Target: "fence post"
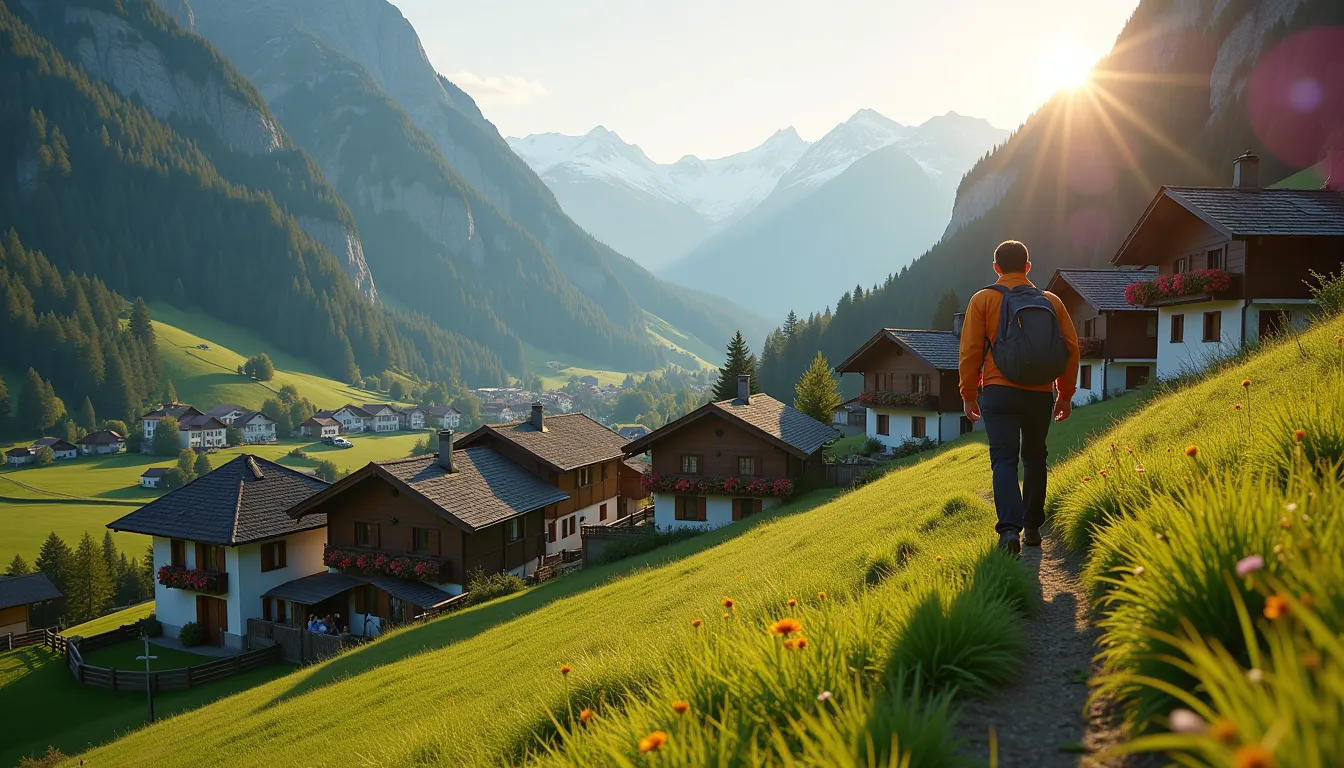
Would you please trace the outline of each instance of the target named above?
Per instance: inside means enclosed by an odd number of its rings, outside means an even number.
[[[192,684],[192,666],[186,667],[185,681],[187,689],[190,689]]]
[[[115,667],[109,669],[110,684],[111,690],[116,691],[118,690],[117,685],[117,671]]]
[[[233,655],[233,674],[236,675],[240,673],[240,655]]]

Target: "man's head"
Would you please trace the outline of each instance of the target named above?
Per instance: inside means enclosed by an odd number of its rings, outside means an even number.
[[[994,263],[995,271],[1000,274],[1019,273],[1025,274],[1030,271],[1030,259],[1028,249],[1022,242],[1014,240],[1008,240],[1001,243],[994,251]]]

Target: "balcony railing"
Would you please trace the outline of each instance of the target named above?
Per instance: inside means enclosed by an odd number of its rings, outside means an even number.
[[[335,547],[328,544],[324,551],[324,564],[339,571],[369,576],[387,576],[422,581],[433,584],[440,584],[455,580],[454,561],[448,558],[354,546]]]
[[[190,569],[181,566],[165,565],[158,570],[158,582],[165,587],[190,591],[212,595],[222,595],[228,591],[228,573],[201,569]]]
[[[938,397],[930,393],[897,392],[868,390],[860,394],[859,399],[860,404],[866,407],[890,407],[932,411],[938,411]]]
[[[1103,339],[1094,337],[1079,337],[1078,341],[1080,358],[1087,359],[1101,358],[1103,355],[1104,343]]]
[[[1127,287],[1125,295],[1126,302],[1132,306],[1152,308],[1181,304],[1238,298],[1242,295],[1244,275],[1232,274],[1220,269],[1210,269],[1161,276],[1149,281],[1134,283]]]

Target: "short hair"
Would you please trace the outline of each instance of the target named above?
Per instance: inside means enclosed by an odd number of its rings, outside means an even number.
[[[1025,244],[1016,240],[1008,240],[1001,243],[994,251],[994,263],[999,266],[1000,270],[1005,273],[1015,273],[1024,272],[1030,260],[1029,252]]]

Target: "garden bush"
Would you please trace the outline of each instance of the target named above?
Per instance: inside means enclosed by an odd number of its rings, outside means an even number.
[[[467,588],[469,596],[467,600],[471,605],[479,604],[521,591],[527,586],[523,578],[507,573],[486,574],[478,570],[469,576]]]
[[[201,645],[204,641],[204,632],[200,625],[195,622],[188,622],[181,627],[178,638],[184,647],[193,647]]]
[[[163,634],[163,628],[161,622],[156,618],[156,614],[152,614],[139,620],[137,623],[139,630],[151,638],[156,637],[161,637]]]
[[[606,544],[599,555],[592,559],[592,565],[605,564],[653,551],[658,548],[689,539],[704,533],[704,529],[696,527],[683,527],[667,530],[653,530],[641,536],[633,536]]]

